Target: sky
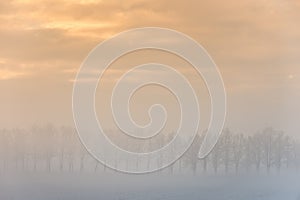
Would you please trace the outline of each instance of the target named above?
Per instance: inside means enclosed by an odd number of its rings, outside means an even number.
[[[118,33],[133,28],[152,26],[170,28],[184,33],[192,37],[207,50],[218,66],[223,78],[228,98],[226,126],[238,132],[250,134],[268,126],[283,130],[288,133],[300,137],[300,104],[300,2],[296,0],[246,0],[242,1],[232,0],[225,1],[217,0],[206,1],[192,0],[155,0],[151,1],[141,0],[123,1],[119,0],[85,1],[68,0],[64,1],[36,0],[9,0],[0,2],[0,112],[0,128],[16,128],[29,127],[35,124],[51,123],[57,125],[73,126],[72,109],[72,89],[76,74],[83,60],[96,45]],[[189,67],[173,56],[160,53],[143,51],[129,56],[125,60],[114,63],[112,67],[126,66],[159,58],[177,66],[180,71]],[[153,98],[136,96],[137,100],[146,104],[135,110],[140,110],[150,104],[159,100],[161,95],[167,95],[158,89],[153,89],[150,93]],[[121,71],[114,73],[113,69],[105,74],[109,77],[103,80],[104,90],[109,90]],[[203,87],[200,82],[194,81],[200,98],[205,96]],[[186,75],[191,79],[195,78],[193,70],[186,70]],[[172,96],[165,99],[165,104],[173,104]],[[143,76],[153,76],[156,72],[149,72]],[[100,113],[105,117],[110,110]],[[203,108],[207,110],[207,105],[204,100]],[[135,118],[139,120],[139,113]]]

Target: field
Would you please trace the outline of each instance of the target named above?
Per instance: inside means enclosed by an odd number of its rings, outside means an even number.
[[[269,176],[265,175],[257,176],[225,176],[209,175],[205,176],[173,175],[150,174],[146,175],[128,175],[116,173],[106,174],[27,174],[2,175],[0,183],[0,200],[103,200],[172,200],[180,200],[184,199],[189,200],[300,200],[300,175],[283,175]]]

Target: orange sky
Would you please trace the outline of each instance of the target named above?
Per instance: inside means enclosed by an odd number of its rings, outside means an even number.
[[[298,0],[246,0],[242,1],[232,0],[225,1],[217,0],[208,1],[190,0],[185,1],[177,0],[159,0],[147,1],[141,0],[123,1],[119,0],[85,1],[53,1],[13,0],[15,1],[0,1],[0,68],[1,114],[0,127],[26,127],[36,123],[72,124],[71,97],[73,80],[80,64],[94,46],[118,32],[132,28],[148,26],[156,26],[174,29],[191,36],[206,48],[219,67],[222,74],[228,94],[228,116],[226,126],[242,131],[256,130],[264,126],[275,126],[296,134],[300,128],[298,121],[300,117],[300,50],[300,4]]]

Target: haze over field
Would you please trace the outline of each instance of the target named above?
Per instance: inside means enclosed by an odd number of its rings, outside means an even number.
[[[59,0],[1,0],[0,5],[0,195],[0,200],[33,200],[120,199],[207,200],[300,200],[300,133],[300,0],[212,0],[208,1],[190,0]],[[80,141],[74,125],[72,113],[72,92],[76,74],[85,58],[96,45],[123,31],[149,26],[173,29],[192,37],[206,49],[218,66],[224,81],[227,94],[227,117],[223,133],[209,155],[201,160],[197,156],[205,135],[210,118],[211,105],[208,92],[202,79],[187,61],[173,54],[157,50],[142,50],[129,53],[116,60],[104,74],[97,88],[95,109],[109,139],[124,150],[142,153],[155,150],[171,142],[180,123],[180,108],[173,93],[155,85],[143,87],[133,95],[128,109],[137,124],[146,125],[149,121],[148,108],[157,103],[164,105],[169,116],[163,133],[147,140],[131,139],[117,128],[112,116],[110,102],[112,89],[122,75],[136,65],[153,62],[166,64],[173,67],[188,79],[195,90],[200,103],[201,118],[200,127],[190,148],[171,165],[154,173],[138,175],[124,174],[115,171],[120,166],[127,168],[134,166],[136,171],[140,168],[161,168],[164,161],[174,156],[174,146],[169,154],[141,160],[138,155],[133,161],[114,152],[109,153],[105,147],[100,152],[112,159],[113,165],[103,165],[91,155]],[[155,76],[169,81],[171,75],[162,70],[141,70],[137,77],[129,77],[129,83]],[[176,147],[182,147],[186,138],[180,135]],[[169,39],[160,42],[176,42]],[[137,40],[125,40],[131,44]]]

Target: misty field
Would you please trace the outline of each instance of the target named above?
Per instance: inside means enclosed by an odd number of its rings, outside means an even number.
[[[196,157],[203,138],[201,135],[197,136],[193,145],[174,165],[152,174],[136,175],[123,174],[112,170],[96,161],[92,156],[88,154],[79,141],[74,129],[65,127],[59,128],[52,126],[34,127],[30,130],[17,129],[13,130],[1,130],[0,167],[0,200],[139,200],[180,200],[184,199],[189,200],[300,200],[299,147],[299,142],[280,131],[268,128],[249,136],[235,133],[226,128],[218,143],[208,157],[201,160]],[[158,142],[151,141],[141,146],[135,146],[146,150],[158,148],[154,145],[166,143],[170,138],[167,136],[158,138]],[[122,140],[117,133],[111,132],[112,138],[118,143],[127,147],[135,147],[134,141],[131,145],[127,140]],[[163,158],[159,158],[157,164],[158,166]],[[147,163],[137,163],[138,166]],[[136,148],[131,150],[140,151]],[[120,164],[116,161],[116,165]]]
[[[295,177],[290,175],[274,176],[186,176],[180,175],[174,176],[156,174],[135,176],[116,173],[106,174],[88,174],[84,175],[80,174],[36,174],[8,175],[1,178],[0,185],[0,200],[103,200],[161,200],[180,200],[184,199],[191,200],[300,200],[300,176]]]

